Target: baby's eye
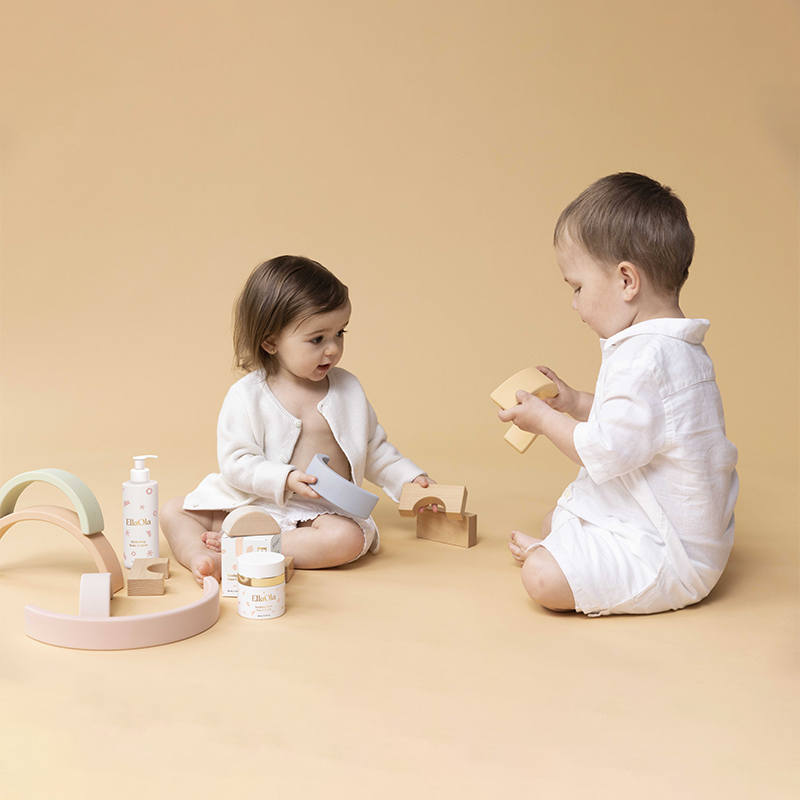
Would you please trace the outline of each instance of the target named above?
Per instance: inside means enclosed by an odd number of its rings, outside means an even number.
[[[322,340],[322,336],[318,336],[309,341],[315,345],[319,344]]]
[[[343,337],[346,332],[347,334],[347,330],[345,329],[341,329],[337,334],[338,337]]]

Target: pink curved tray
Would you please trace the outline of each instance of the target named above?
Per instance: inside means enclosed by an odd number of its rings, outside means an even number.
[[[118,558],[109,541],[102,532],[86,534],[82,531],[78,514],[74,511],[58,506],[34,506],[0,517],[0,539],[12,525],[25,521],[40,521],[53,524],[72,534],[90,552],[99,572],[107,572],[111,574],[112,594],[123,588],[124,582],[122,571]]]
[[[119,650],[151,647],[179,641],[204,632],[217,622],[220,612],[220,595],[218,582],[212,576],[204,579],[204,594],[199,600],[177,609],[143,615],[116,617],[98,617],[63,615],[29,605],[25,607],[25,633],[30,637],[44,643],[62,647],[87,650]]]

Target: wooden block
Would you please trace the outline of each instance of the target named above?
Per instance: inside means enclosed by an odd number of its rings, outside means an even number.
[[[505,411],[519,404],[516,398],[516,392],[522,390],[543,399],[557,396],[558,390],[555,384],[547,380],[538,369],[531,367],[518,372],[495,389],[489,397]],[[525,452],[536,439],[537,435],[520,429],[516,425],[512,425],[503,438],[520,453]]]
[[[44,482],[52,485],[64,492],[72,503],[78,516],[81,531],[85,534],[101,533],[105,527],[101,509],[96,498],[87,485],[77,477],[63,470],[51,468],[46,468],[20,474],[8,481],[0,490],[0,517],[5,517],[13,512],[20,495],[26,487],[36,482]]]
[[[215,624],[220,617],[220,585],[213,577],[205,577],[203,585],[203,598],[180,608],[143,615],[117,617],[75,616],[60,614],[30,605],[25,606],[25,634],[43,643],[61,647],[90,650],[118,650],[151,647],[171,643],[200,634]]]
[[[465,486],[455,485],[431,484],[426,489],[415,483],[403,484],[398,510],[401,516],[411,517],[416,515],[420,508],[433,504],[437,504],[445,509],[445,515],[440,512],[436,512],[442,516],[446,516],[455,522],[464,520],[467,497],[467,490]]]
[[[420,538],[467,548],[474,546],[477,542],[477,514],[466,512],[462,520],[453,520],[446,515],[426,510],[417,516],[416,537]]]
[[[245,506],[234,510],[227,515],[222,526],[222,532],[232,537],[259,535],[272,535],[280,533],[280,527],[277,522],[265,509],[255,506]]]
[[[39,521],[51,523],[67,531],[79,541],[90,553],[100,573],[108,572],[111,576],[111,586],[114,593],[123,588],[124,580],[119,560],[111,544],[102,532],[86,534],[82,531],[79,515],[73,510],[55,506],[34,506],[0,517],[0,539],[14,525],[22,521]]]
[[[111,573],[88,573],[81,576],[79,603],[79,617],[110,617],[110,603],[112,594],[111,587]]]
[[[164,582],[169,576],[169,558],[146,558],[142,559],[136,558],[133,563],[127,586],[127,596],[150,596],[163,595],[165,591]]]
[[[507,409],[517,405],[516,392],[522,390],[542,398],[548,398],[557,396],[558,390],[555,384],[549,381],[538,369],[532,367],[520,371],[505,381],[492,392],[491,399],[503,409]]]
[[[534,441],[538,438],[538,434],[534,434],[523,430],[512,424],[504,436],[504,440],[513,447],[520,453],[525,453]]]
[[[285,556],[285,580],[287,584],[290,581],[294,573],[294,561],[293,557]]]

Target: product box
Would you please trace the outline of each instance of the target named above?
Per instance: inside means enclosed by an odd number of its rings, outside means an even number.
[[[222,578],[221,585],[223,597],[238,597],[238,557],[244,553],[259,552],[266,552],[281,553],[281,533],[262,535],[238,536],[231,537],[224,533],[221,537],[221,570]]]

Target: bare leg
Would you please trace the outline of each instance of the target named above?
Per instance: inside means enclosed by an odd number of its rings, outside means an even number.
[[[547,549],[540,547],[531,552],[523,565],[522,574],[523,585],[530,597],[544,607],[554,611],[575,611],[574,595],[564,574],[554,557]]]
[[[350,519],[332,514],[324,514],[312,520],[299,523],[296,528],[282,533],[282,554],[294,557],[294,565],[296,569],[314,569],[338,566],[350,562],[359,556],[364,546],[364,534],[359,525]],[[215,521],[215,530],[203,532],[201,538],[208,553],[220,553],[221,533]]]
[[[324,514],[311,521],[301,523],[298,527],[283,534],[282,541],[282,550],[285,555],[294,557],[295,567],[299,569],[314,569],[338,566],[350,562],[360,555],[364,546],[364,533],[357,523],[347,518],[331,514]]]
[[[165,503],[161,511],[161,527],[176,559],[191,571],[198,583],[202,584],[205,577],[210,576],[220,580],[221,574],[221,555],[208,548],[204,542],[204,536],[210,532],[218,533],[227,512],[221,511],[187,511],[182,508],[184,497],[172,499]]]

